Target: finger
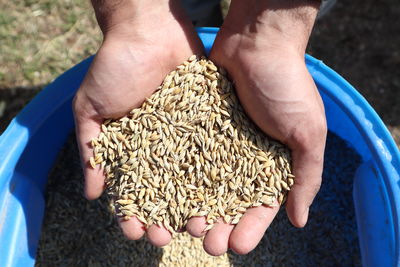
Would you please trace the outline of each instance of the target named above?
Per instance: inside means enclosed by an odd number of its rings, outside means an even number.
[[[98,198],[102,193],[104,189],[104,177],[103,170],[100,169],[100,165],[96,165],[95,168],[92,168],[89,162],[89,158],[93,156],[93,150],[91,146],[91,140],[99,135],[100,131],[100,122],[96,121],[92,119],[83,119],[79,118],[81,119],[76,119],[76,135],[81,157],[81,162],[85,178],[85,186],[84,191],[87,199],[92,200]]]
[[[92,139],[97,137],[99,135],[100,131],[101,120],[97,120],[87,114],[82,107],[86,104],[82,103],[81,98],[75,97],[73,105],[74,109],[75,126],[76,136],[80,153],[83,172],[85,176],[85,195],[88,200],[95,199],[99,197],[103,191],[104,187],[104,177],[103,172],[97,164],[95,168],[91,168],[89,161],[90,157],[93,156],[93,150],[90,144]]]
[[[118,218],[118,221],[121,228],[124,234],[128,239],[132,240],[136,240],[141,239],[145,232],[145,228],[142,222],[140,222],[136,217],[132,217],[128,219],[130,220],[126,220],[122,218]]]
[[[289,193],[286,208],[288,216],[292,224],[297,227],[304,227],[308,219],[309,208],[311,205],[316,195],[320,188],[323,165],[323,148],[321,152],[317,151],[307,152],[309,151],[292,150],[293,172],[295,176],[295,181]]]
[[[209,254],[213,256],[219,256],[225,253],[228,249],[229,237],[231,233],[234,228],[234,225],[225,223],[222,219],[220,221],[216,223],[212,229],[208,231],[203,241],[203,246],[205,251]]]
[[[204,236],[206,232],[204,230],[206,227],[207,226],[205,217],[193,217],[191,218],[190,218],[186,226],[186,231],[191,235],[194,237],[200,237]]]
[[[230,236],[229,242],[229,246],[235,253],[240,254],[246,254],[255,248],[262,238],[266,230],[269,226],[273,220],[279,210],[279,206],[271,207],[267,207],[263,205],[258,207],[248,209],[241,219],[232,232]]]
[[[167,245],[171,240],[172,236],[170,232],[166,229],[157,225],[151,225],[149,229],[147,231],[147,236],[151,244],[155,245],[153,246],[161,247]]]

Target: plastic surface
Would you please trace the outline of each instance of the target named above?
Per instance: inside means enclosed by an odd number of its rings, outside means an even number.
[[[39,238],[44,209],[43,193],[49,172],[59,151],[73,127],[71,103],[74,94],[81,82],[91,62],[90,58],[85,60],[62,75],[35,97],[12,122],[0,138],[0,266],[33,266]],[[320,61],[307,55],[306,60],[307,66],[317,85],[325,104],[329,130],[348,141],[364,160],[355,176],[353,193],[359,233],[363,266],[400,266],[400,220],[400,179],[399,175],[400,159],[399,152],[391,136],[379,117],[360,94],[340,76]],[[211,47],[218,29],[212,28],[203,28],[197,30],[208,52]]]

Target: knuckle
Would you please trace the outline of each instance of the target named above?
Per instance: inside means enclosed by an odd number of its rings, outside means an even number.
[[[302,130],[302,131],[297,130],[292,136],[292,138],[293,146],[298,147],[304,149],[308,148],[311,144],[312,146],[312,140],[308,134],[307,131]]]
[[[72,106],[73,110],[77,110],[76,109],[78,105],[77,104],[78,98],[77,100],[77,95],[75,95],[72,100]]]
[[[306,188],[304,193],[306,193],[305,196],[304,201],[307,206],[311,206],[313,202],[315,197],[319,191],[320,189],[320,184],[316,183],[311,183],[313,184],[307,184],[307,188]]]
[[[310,194],[314,196],[318,193],[321,187],[321,182],[314,182],[309,185]],[[311,205],[311,203],[308,204]]]
[[[320,189],[321,187],[322,181],[319,177],[318,179],[312,179],[311,181],[308,179],[299,179],[295,180],[295,184],[302,187],[307,188],[311,191],[316,194]]]
[[[72,107],[74,112],[79,112],[81,107],[82,107],[81,102],[81,97],[79,91],[78,89],[78,91],[75,95],[72,100]]]
[[[319,122],[315,124],[314,133],[314,135],[318,137],[323,138],[325,139],[327,134],[327,125],[325,117],[324,117],[318,121]]]
[[[291,137],[291,142],[293,146],[302,150],[308,150],[312,147],[314,147],[318,144],[325,144],[325,141],[327,133],[327,126],[325,120],[317,120],[317,122],[309,124],[306,126],[296,129],[293,133]]]

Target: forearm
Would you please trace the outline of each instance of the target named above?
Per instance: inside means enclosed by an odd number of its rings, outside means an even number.
[[[93,5],[98,23],[104,35],[108,34],[110,32],[131,32],[136,29],[154,27],[160,27],[158,22],[166,20],[171,20],[173,19],[179,21],[185,17],[184,13],[180,5],[179,0],[91,0]]]
[[[270,48],[273,46],[292,50],[299,53],[304,53],[313,27],[320,3],[318,0],[251,0],[246,1],[240,0],[233,0],[226,19],[224,23],[223,30],[228,32],[232,35],[239,35],[243,42],[250,46],[257,46],[257,48]]]

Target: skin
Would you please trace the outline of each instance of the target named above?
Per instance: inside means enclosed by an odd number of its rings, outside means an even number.
[[[239,98],[245,110],[255,123],[267,134],[289,146],[291,150],[295,184],[289,194],[286,209],[289,219],[295,227],[303,227],[307,222],[309,207],[320,187],[325,143],[327,130],[323,104],[315,85],[305,66],[304,54],[319,6],[319,1],[248,0],[233,0],[228,15],[211,51],[210,57],[216,64],[225,67],[235,84]],[[88,199],[94,199],[100,196],[104,188],[104,177],[99,169],[92,170],[87,163],[92,151],[87,143],[100,132],[100,125],[104,118],[118,117],[139,106],[158,86],[166,75],[192,54],[202,54],[202,47],[191,25],[176,1],[129,0],[109,1],[93,2],[99,24],[104,34],[104,41],[95,58],[89,71],[75,97],[74,104],[77,137],[85,176],[85,194]],[[185,229],[195,237],[204,236],[204,248],[210,255],[220,255],[231,249],[239,254],[246,254],[255,248],[279,210],[279,206],[273,207],[260,206],[248,209],[236,227],[220,222],[205,234],[205,219],[201,217],[192,218]],[[146,232],[150,242],[158,247],[170,243],[171,235],[166,229],[154,225],[147,229],[135,218],[120,223],[123,232],[129,239],[138,240]]]
[[[110,1],[102,3],[94,3],[97,18],[104,35],[104,41],[96,55],[86,76],[74,99],[73,106],[76,125],[76,132],[85,178],[85,195],[90,200],[98,198],[104,190],[104,176],[100,169],[93,169],[88,166],[88,159],[93,154],[89,141],[100,133],[100,126],[104,118],[117,118],[127,113],[132,109],[140,106],[146,97],[150,96],[161,83],[165,76],[181,63],[193,54],[202,54],[203,48],[193,28],[188,26],[190,22],[175,1],[159,3],[155,1],[145,0],[147,1],[136,1],[134,6],[130,1],[114,1],[116,6],[106,6]],[[125,221],[120,221],[120,225],[127,238],[134,240],[140,239],[146,231],[150,242],[157,246],[162,246],[170,242],[171,234],[165,229],[155,226],[145,229],[142,223],[135,218]],[[171,32],[175,33],[172,39]]]

